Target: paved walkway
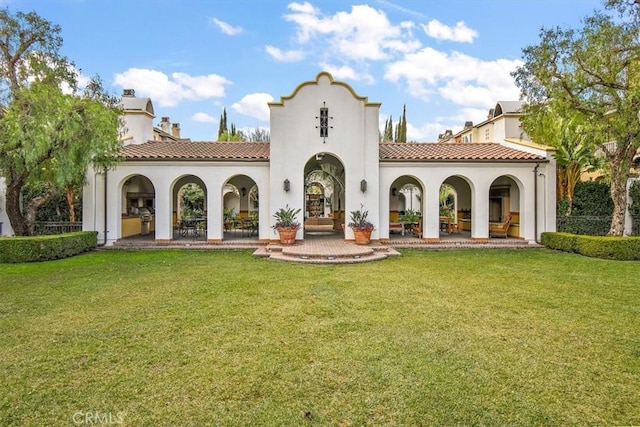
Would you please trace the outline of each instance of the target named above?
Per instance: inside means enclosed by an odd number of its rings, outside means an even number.
[[[346,241],[342,238],[342,234],[306,235],[304,241],[290,246],[284,246],[277,244],[262,244],[255,237],[231,238],[225,240],[220,244],[209,244],[205,241],[197,238],[174,236],[174,240],[170,243],[159,244],[155,242],[153,235],[139,236],[119,240],[116,244],[108,249],[161,249],[170,248],[208,250],[255,249],[254,256],[286,261],[321,264],[354,263],[378,260],[393,256],[401,255],[395,248],[414,248],[430,250],[458,249],[463,248],[530,248],[542,246],[517,239],[488,239],[484,241],[473,241],[464,233],[454,235],[442,234],[439,242],[428,242],[413,236],[392,235],[388,243],[383,244],[375,243],[368,245],[357,245],[353,242]]]

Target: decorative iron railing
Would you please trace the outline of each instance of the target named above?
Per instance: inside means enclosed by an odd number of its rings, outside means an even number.
[[[82,222],[56,221],[43,221],[36,223],[35,232],[37,235],[41,235],[60,234],[69,232],[82,231]]]

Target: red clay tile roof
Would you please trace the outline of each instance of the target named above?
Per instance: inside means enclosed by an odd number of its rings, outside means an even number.
[[[527,161],[546,160],[541,156],[509,148],[496,143],[380,143],[380,160],[383,161]]]
[[[143,144],[125,146],[121,153],[126,160],[219,160],[242,161],[264,161],[269,160],[270,146],[268,142],[255,143],[251,142],[213,142],[191,141],[150,141]],[[544,157],[509,148],[496,143],[469,143],[463,144],[441,143],[380,143],[379,148],[380,161],[387,161],[543,161]]]
[[[127,160],[223,160],[260,161],[269,159],[269,143],[239,142],[212,142],[190,141],[150,141],[146,143],[135,145],[129,145],[123,148],[121,155]]]

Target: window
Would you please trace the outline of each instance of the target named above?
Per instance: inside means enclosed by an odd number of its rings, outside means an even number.
[[[324,138],[328,137],[329,122],[328,109],[329,108],[323,107],[320,110],[320,137]]]
[[[485,130],[485,141],[489,141],[490,139],[490,132],[488,128],[486,129]]]

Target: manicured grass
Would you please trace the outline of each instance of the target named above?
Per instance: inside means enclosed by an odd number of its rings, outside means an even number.
[[[0,425],[71,425],[89,414],[126,425],[632,425],[640,425],[640,263],[601,260],[545,250],[470,250],[434,252],[405,250],[402,257],[369,264],[338,266],[299,265],[252,258],[249,252],[198,252],[194,251],[96,252],[64,260],[34,264],[0,265]]]

